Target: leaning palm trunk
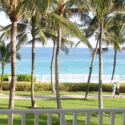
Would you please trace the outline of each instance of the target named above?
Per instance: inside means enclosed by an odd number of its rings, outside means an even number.
[[[58,109],[62,109],[60,97],[59,88],[59,54],[61,46],[61,28],[59,28],[58,31],[58,39],[56,51],[55,65],[55,78],[56,88],[56,92],[57,106]],[[60,114],[58,114],[58,121],[60,125]],[[66,120],[64,119],[65,122],[64,123],[63,121],[64,125],[66,125]]]
[[[99,49],[99,86],[98,90],[99,90],[98,96],[99,100],[99,108],[103,108],[103,104],[102,91],[102,77],[103,71],[102,72],[103,68],[102,54],[102,39],[103,25],[103,20],[100,25],[100,36]]]
[[[100,39],[98,38],[96,45],[96,49],[94,53],[93,58],[92,60],[90,69],[89,74],[87,85],[86,92],[85,99],[87,99],[89,88],[89,87],[91,76],[92,71],[94,62],[96,56],[98,45]]]
[[[117,50],[115,50],[114,59],[114,63],[113,66],[114,64],[112,75],[111,81],[112,79],[113,81],[115,69],[116,63],[116,58]]]
[[[3,81],[4,69],[4,64],[2,64],[2,71],[1,82],[0,87],[0,91],[2,91],[2,85]]]
[[[51,81],[52,93],[56,93],[53,82],[53,65],[55,52],[55,48],[56,44],[55,43],[55,39],[53,42],[53,54],[51,64]]]
[[[33,36],[32,47],[32,65],[31,78],[31,101],[32,107],[35,107],[35,103],[34,94],[34,70],[35,56],[35,38]]]
[[[15,90],[16,76],[16,41],[17,27],[17,22],[16,21],[14,22],[13,20],[12,24],[11,33],[11,83],[10,90],[9,105],[9,109],[13,109],[14,107],[14,102]]]

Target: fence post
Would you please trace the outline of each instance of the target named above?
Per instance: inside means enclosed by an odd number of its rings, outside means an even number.
[[[44,73],[43,76],[42,82],[44,82]]]
[[[70,83],[71,81],[71,75],[73,74],[70,74]]]
[[[84,74],[85,80],[84,82],[86,82],[86,74]]]
[[[77,82],[77,74],[75,75],[76,77],[76,84]]]

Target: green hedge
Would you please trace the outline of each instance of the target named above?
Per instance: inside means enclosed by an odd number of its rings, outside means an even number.
[[[8,77],[12,75],[10,74],[4,74],[3,81],[8,81]],[[1,77],[2,75],[0,73],[0,80],[1,82]]]
[[[87,84],[85,83],[79,83],[81,84],[77,83],[76,84],[74,83],[60,83],[59,87],[60,91],[85,91],[86,89]],[[45,84],[47,83],[35,83],[34,86],[34,90],[37,91],[51,91],[51,84],[49,83]],[[31,83],[25,83],[21,82],[23,83],[16,83],[16,91],[30,91],[31,89]],[[104,92],[112,92],[112,86],[111,82],[110,84],[105,83],[107,84],[103,84],[102,87]],[[89,89],[89,91],[98,91],[98,84],[92,83],[91,82]],[[3,90],[9,90],[10,88],[10,84],[9,82],[7,83],[3,83]],[[120,84],[120,92],[125,93],[125,86],[124,84]]]
[[[31,82],[31,74],[17,74],[16,76],[18,77],[18,81],[24,81]],[[34,75],[34,82],[36,82],[36,77]]]
[[[31,82],[31,75],[29,74],[17,74],[16,76],[18,77],[18,81],[20,81]],[[3,81],[8,81],[8,77],[12,75],[10,74],[4,74]],[[34,75],[34,82],[36,82],[36,77]],[[1,73],[0,75],[0,82],[1,80]]]

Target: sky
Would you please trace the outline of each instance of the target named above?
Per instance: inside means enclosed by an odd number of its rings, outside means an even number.
[[[4,13],[5,12],[1,12],[0,15],[1,19],[0,20],[0,25],[6,26],[7,25],[11,23],[9,19],[8,19]],[[88,39],[93,48],[95,48],[96,44],[96,39],[95,41],[94,37],[90,37],[92,38]],[[48,42],[46,46],[44,47],[53,47],[53,44],[51,40],[48,40]],[[82,48],[87,48],[87,47],[84,43],[80,43],[77,47]],[[73,43],[77,43],[79,40],[80,39],[74,38],[71,40],[75,42]],[[42,47],[42,45],[37,43],[36,42],[36,47]],[[27,47],[31,46],[32,45],[27,45]],[[73,19],[72,19],[73,21],[75,20]],[[76,19],[75,21],[77,21]],[[31,39],[30,37],[29,39]]]

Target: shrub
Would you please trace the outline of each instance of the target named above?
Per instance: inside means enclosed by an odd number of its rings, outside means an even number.
[[[8,81],[7,83],[3,83],[2,86],[2,90],[10,90],[10,83]]]
[[[88,84],[84,83],[60,83],[59,87],[60,91],[86,91],[86,85]],[[51,91],[52,88],[50,83],[34,83],[34,90],[37,91]],[[19,83],[20,82],[16,83],[16,91],[30,91],[31,89],[31,83],[25,83],[23,82]],[[106,84],[102,84],[102,88],[104,92],[112,92],[112,84],[110,83],[108,84],[107,82]],[[90,83],[89,90],[90,91],[98,91],[98,84],[92,83]],[[5,82],[7,83],[3,83],[3,90],[10,90],[10,82]],[[120,84],[120,92],[125,93],[125,86],[124,84]]]
[[[17,74],[16,76],[18,77],[18,81],[24,81],[31,82],[31,75],[29,74]],[[34,82],[36,82],[36,77],[34,75]]]
[[[18,81],[20,81],[31,82],[31,74],[17,74],[16,76],[18,77]],[[3,81],[8,81],[8,77],[12,75],[10,74],[4,74]],[[36,77],[34,75],[34,82],[36,82]],[[0,75],[0,82],[1,80],[1,73]]]
[[[3,79],[3,81],[8,81],[8,77],[12,75],[10,74],[4,74]],[[1,82],[1,78],[2,74],[0,74],[0,80]]]

